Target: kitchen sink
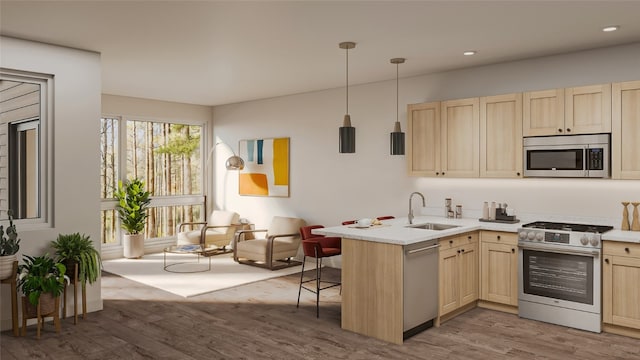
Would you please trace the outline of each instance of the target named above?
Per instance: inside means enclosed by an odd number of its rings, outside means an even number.
[[[450,229],[455,228],[460,226],[456,225],[445,224],[433,223],[420,223],[422,224],[417,224],[409,225],[405,226],[408,227],[418,229],[433,230],[437,230],[437,231]]]

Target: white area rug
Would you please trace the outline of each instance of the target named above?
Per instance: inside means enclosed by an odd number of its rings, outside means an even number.
[[[111,273],[175,294],[185,297],[190,297],[210,292],[263,280],[301,272],[301,265],[274,271],[253,266],[239,264],[233,261],[232,254],[224,254],[211,257],[211,270],[202,272],[186,273],[177,273],[165,271],[163,267],[163,253],[147,254],[141,259],[120,259],[103,261],[103,267],[104,271]],[[168,268],[174,271],[189,271],[206,269],[208,265],[208,259],[200,256],[199,263],[196,255],[188,254],[167,254],[167,264],[181,263]],[[312,268],[316,265],[307,264],[304,269]]]

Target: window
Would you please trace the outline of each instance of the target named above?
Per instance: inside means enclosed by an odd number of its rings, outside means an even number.
[[[204,199],[202,188],[201,136],[203,126],[185,123],[142,120],[115,116],[101,118],[101,187],[102,209],[101,219],[102,243],[108,245],[119,244],[119,227],[113,194],[119,180],[139,178],[144,181],[152,199],[144,238],[152,242],[157,240],[174,236],[176,225],[182,222],[203,221]]]
[[[14,218],[19,219],[24,223],[48,223],[49,208],[51,205],[49,176],[51,136],[48,132],[52,118],[50,97],[52,92],[53,80],[51,76],[21,72],[0,68],[0,219],[8,219],[8,210],[11,210]]]

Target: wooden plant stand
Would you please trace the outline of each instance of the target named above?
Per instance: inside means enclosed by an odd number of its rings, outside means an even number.
[[[78,278],[79,270],[79,265],[76,263],[74,267],[72,282],[69,286],[73,285],[74,289],[73,290],[74,319],[74,325],[76,325],[78,320],[78,295],[77,291],[79,282],[81,284],[82,292],[81,290],[82,302],[82,316],[83,320],[86,319],[86,314],[87,310],[86,303],[86,282],[80,282]],[[63,296],[63,318],[67,317],[67,286],[65,286]]]
[[[22,336],[26,336],[27,319],[33,318],[37,318],[37,337],[39,340],[41,329],[44,324],[44,318],[48,317],[52,317],[56,331],[56,333],[60,333],[61,328],[60,319],[60,297],[56,296],[54,299],[54,305],[51,311],[43,313],[42,306],[42,297],[50,294],[42,294],[40,300],[36,306],[35,315],[33,311],[33,305],[29,303],[28,297],[22,296]]]
[[[18,316],[18,312],[17,281],[17,275],[18,261],[14,261],[13,266],[12,274],[9,278],[1,280],[0,283],[5,284],[9,284],[11,288],[11,297],[12,319],[12,328],[14,336],[19,336]]]

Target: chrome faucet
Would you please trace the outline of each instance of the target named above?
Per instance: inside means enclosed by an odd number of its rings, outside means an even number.
[[[419,192],[412,192],[409,199],[409,209],[408,218],[409,224],[412,224],[413,222],[414,217],[412,209],[412,199],[413,195],[419,195],[422,199],[422,206],[425,207],[426,205],[425,199],[424,195]]]

